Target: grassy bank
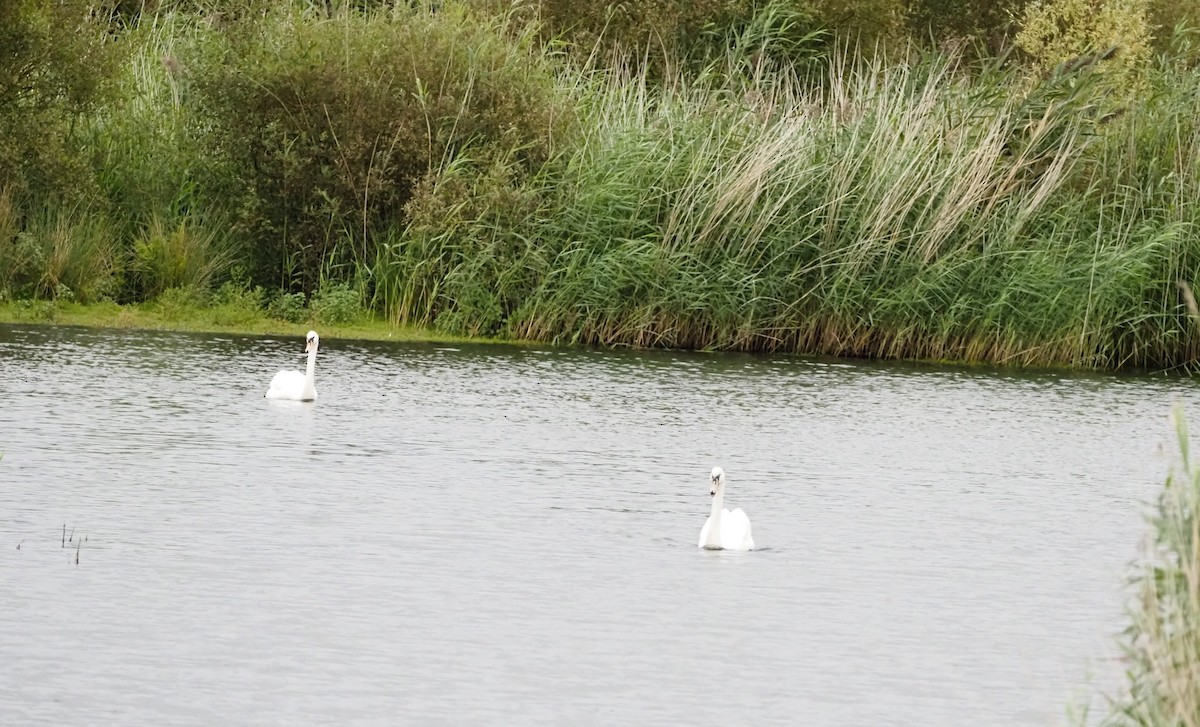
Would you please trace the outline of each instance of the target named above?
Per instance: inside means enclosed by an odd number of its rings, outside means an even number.
[[[369,313],[362,313],[349,320],[334,324],[319,323],[313,321],[289,322],[270,317],[265,312],[240,310],[222,306],[167,309],[157,302],[122,304],[110,302],[89,304],[47,301],[0,302],[0,323],[43,324],[77,326],[100,328],[287,336],[302,338],[307,330],[315,328],[328,340],[343,339],[453,343],[482,342],[477,339],[466,339],[437,331],[408,326],[400,326]],[[488,342],[506,342],[490,338]]]
[[[1188,293],[1200,284],[1200,55],[1185,33],[1156,60],[1142,41],[1138,53],[1087,52],[1057,66],[1037,66],[1036,59],[967,61],[967,55],[898,42],[887,53],[859,54],[823,42],[795,3],[749,4],[720,28],[699,22],[707,49],[673,63],[658,50],[652,64],[566,52],[531,15],[482,3],[247,3],[236,12],[199,13],[168,3],[85,44],[113,72],[74,94],[88,102],[62,108],[75,91],[45,97],[60,138],[50,173],[0,181],[0,300],[174,304],[233,285],[285,320],[330,302],[444,335],[594,344],[767,351],[1103,368],[1193,366],[1200,355],[1200,332],[1187,316]]]

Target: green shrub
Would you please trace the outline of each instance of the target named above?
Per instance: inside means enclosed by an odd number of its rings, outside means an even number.
[[[229,280],[222,284],[213,294],[212,299],[213,304],[219,306],[232,306],[255,312],[261,312],[265,294],[263,288],[256,286],[252,286],[243,281]]]
[[[437,9],[397,7],[366,13],[344,10],[320,21],[309,11],[285,5],[200,39],[186,62],[212,130],[210,151],[224,160],[232,184],[225,195],[235,210],[245,239],[256,241],[246,252],[256,281],[274,286],[315,289],[321,270],[370,261],[376,232],[402,222],[415,185],[436,166],[449,163],[466,150],[481,156],[514,154],[527,169],[536,169],[548,155],[551,134],[564,115],[553,94],[552,66],[529,32],[514,35],[499,21],[449,2]]]
[[[0,194],[0,287],[15,297],[59,297],[70,291],[70,297],[87,303],[116,294],[120,281],[121,267],[117,231],[103,212],[95,209],[63,204],[40,206],[25,219],[23,229],[13,234],[15,223],[3,223],[6,206]]]
[[[313,298],[311,307],[316,320],[322,323],[333,324],[344,324],[352,321],[362,313],[362,297],[359,291],[344,283],[326,284],[320,288]]]
[[[131,268],[136,280],[138,294],[148,299],[156,297],[173,288],[209,289],[218,277],[229,269],[232,263],[232,257],[219,231],[186,217],[172,225],[156,215],[134,242]]]
[[[261,317],[264,292],[261,287],[251,287],[248,283],[230,280],[221,285],[212,297],[213,307],[211,313],[213,321],[219,325],[232,326],[245,326]]]
[[[309,315],[304,294],[299,292],[291,293],[284,291],[279,291],[268,303],[266,311],[268,316],[280,320],[292,323],[301,323],[308,319]]]
[[[14,304],[15,316],[18,320],[43,323],[53,323],[58,317],[58,305],[55,301],[20,299]]]
[[[29,276],[31,252],[25,243],[27,238],[20,236],[21,224],[12,193],[6,188],[0,190],[0,299],[8,299],[14,297],[21,297],[24,292],[19,288]]]
[[[165,320],[176,320],[183,318],[197,310],[208,306],[211,301],[211,295],[210,290],[193,286],[186,286],[182,287],[173,287],[162,291],[156,298],[154,302],[159,313]]]
[[[538,14],[548,33],[565,38],[585,57],[597,49],[603,53],[616,49],[634,52],[635,57],[646,53],[657,64],[691,54],[705,54],[703,45],[706,31],[713,28],[726,29],[749,20],[754,11],[753,3],[747,0],[704,0],[697,2],[682,0],[634,0],[630,2],[612,3],[608,2],[580,3],[569,0],[540,0],[536,4]]]
[[[1172,42],[1175,38],[1176,30],[1190,30],[1193,35],[1200,29],[1200,4],[1192,0],[1150,0],[1148,11],[1150,27],[1154,37],[1154,46],[1159,53],[1173,53]]]
[[[37,292],[37,283],[40,278],[40,271],[44,265],[43,251],[34,237],[22,231],[0,240],[0,274],[2,281],[1,287],[6,297],[19,299],[34,296]]]
[[[1020,30],[1015,37],[1015,44],[1044,69],[1049,69],[1079,57],[1115,48],[1117,53],[1101,67],[1123,77],[1144,70],[1150,60],[1151,46],[1151,30],[1147,15],[1149,0],[1033,0],[1025,7]]]
[[[648,61],[648,72],[657,76],[684,61],[702,68],[707,62],[724,56],[729,47],[759,26],[786,18],[773,40],[777,43],[808,46],[816,31],[826,31],[825,36],[847,38],[869,50],[878,42],[900,39],[908,12],[902,0],[700,0],[636,0],[624,2],[579,3],[572,0],[540,0],[533,5],[547,35],[564,38],[582,59],[594,53],[604,60],[614,55],[637,65]],[[791,56],[790,60],[805,56],[806,51]]]
[[[495,334],[523,294],[534,285],[534,266],[524,264],[525,256],[538,254],[520,240],[509,236],[509,231],[519,230],[545,206],[544,192],[537,183],[530,184],[516,166],[497,160],[483,169],[462,159],[423,180],[407,210],[410,222],[402,234],[392,230],[374,265],[376,295],[385,310],[402,322],[436,326],[449,332],[471,335]]]

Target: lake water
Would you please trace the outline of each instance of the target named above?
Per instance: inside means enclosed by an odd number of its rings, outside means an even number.
[[[263,399],[275,370],[303,367],[301,340],[0,325],[0,722],[7,724],[560,724],[1049,725],[1065,723],[1068,704],[1120,684],[1115,637],[1124,625],[1127,568],[1147,530],[1142,519],[1168,468],[1169,409],[1181,399],[1196,412],[1200,397],[1189,379],[1019,372],[692,353],[594,351],[321,341],[315,405]],[[759,551],[700,551],[695,544],[709,507],[708,470],[719,463],[728,473],[726,505],[748,511]],[[62,526],[83,545],[62,547]]]

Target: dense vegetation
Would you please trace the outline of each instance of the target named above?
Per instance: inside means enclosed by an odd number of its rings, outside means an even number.
[[[456,334],[627,345],[730,348],[1108,367],[1190,365],[1200,353],[1200,334],[1188,316],[1200,260],[1200,53],[1194,44],[1197,8],[1182,0],[1054,0],[950,3],[939,0],[638,0],[619,4],[474,0],[454,2],[203,0],[17,0],[0,8],[0,300],[159,302],[165,306],[236,305],[287,320],[351,318],[362,310]]]

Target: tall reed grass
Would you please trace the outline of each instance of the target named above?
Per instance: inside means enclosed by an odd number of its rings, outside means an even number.
[[[120,257],[119,232],[103,210],[78,203],[74,205],[41,205],[20,215],[12,195],[0,189],[0,299],[37,297],[55,299],[63,298],[91,302],[113,295],[119,286],[123,266]]]
[[[233,254],[219,231],[201,222],[184,218],[172,227],[167,227],[160,217],[154,216],[135,240],[129,267],[134,279],[134,286],[144,298],[153,298],[172,288],[210,289],[233,263]]]
[[[1167,479],[1152,521],[1152,541],[1135,577],[1136,601],[1131,610],[1131,624],[1125,636],[1125,653],[1129,662],[1127,690],[1114,700],[1106,724],[1117,727],[1200,727],[1200,470],[1192,460],[1186,423],[1181,407],[1172,412],[1179,448],[1179,459]]]
[[[109,203],[122,213],[127,238],[132,238],[151,223],[174,228],[182,218],[206,206],[210,215],[216,212],[214,200],[205,199],[201,192],[215,173],[215,164],[204,149],[205,130],[197,117],[195,94],[187,78],[186,59],[203,27],[203,22],[183,12],[148,16],[144,22],[126,30],[119,40],[125,62],[115,80],[116,93],[109,103],[86,119],[86,135],[98,181]]]
[[[1092,83],[1087,62],[1035,82],[1011,71],[963,73],[951,58],[934,56],[900,64],[848,58],[828,64],[828,76],[809,80],[778,72],[653,86],[643,78],[609,74],[574,80],[581,130],[503,213],[481,200],[497,197],[499,186],[463,184],[453,165],[441,170],[451,225],[415,225],[378,265],[386,303],[397,319],[538,339],[606,344],[803,351],[864,356],[942,358],[1088,366],[1161,365],[1191,361],[1198,350],[1175,283],[1196,279],[1200,143],[1194,75],[1163,80],[1161,94],[1123,110]]]

